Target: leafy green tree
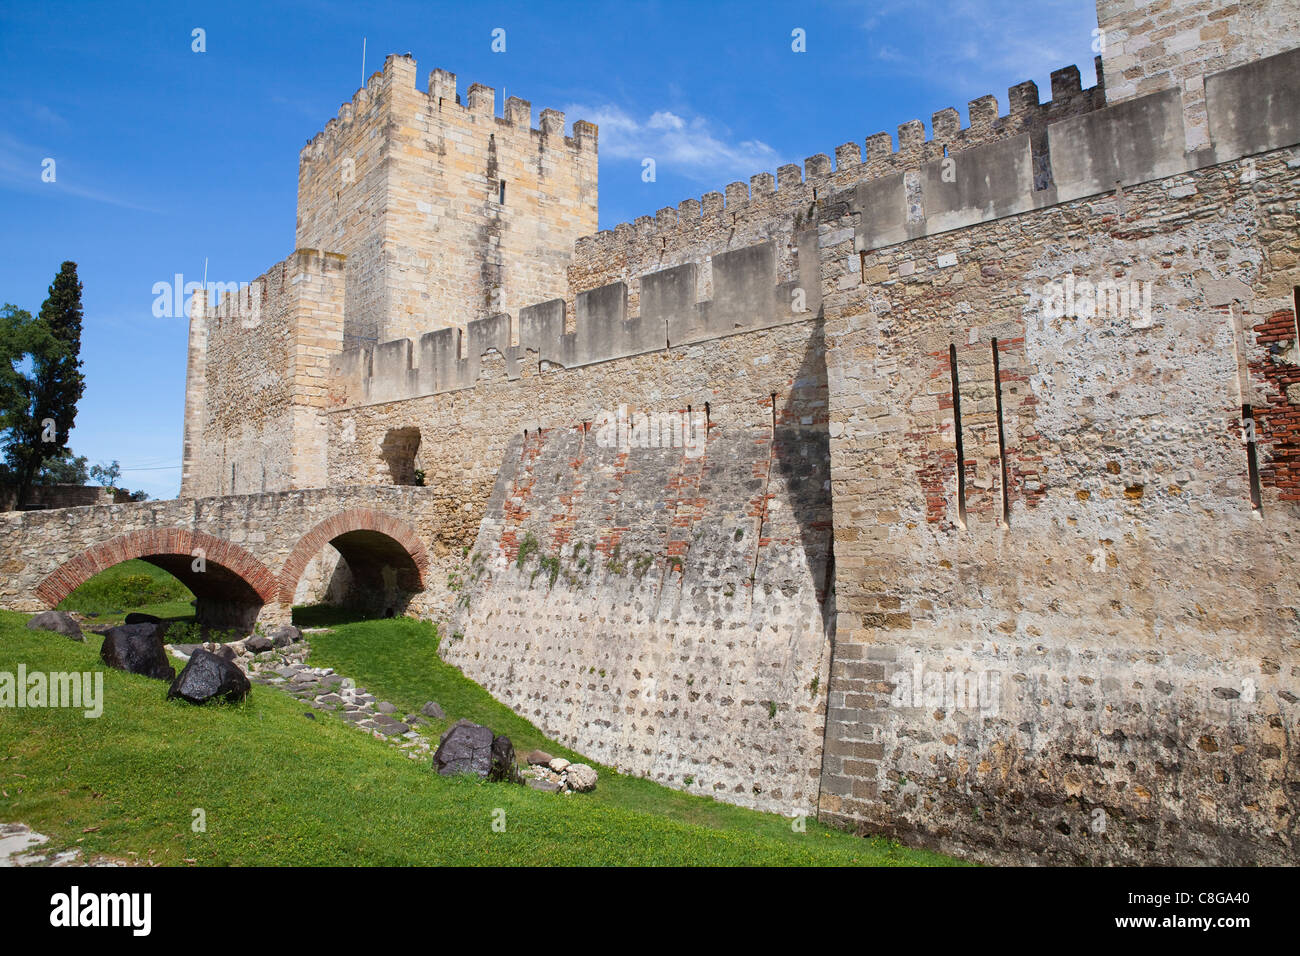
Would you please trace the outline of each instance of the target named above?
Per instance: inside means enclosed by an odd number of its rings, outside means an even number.
[[[120,463],[114,459],[110,464],[98,463],[90,468],[90,477],[104,487],[109,488],[115,488],[121,474]]]
[[[67,484],[85,485],[89,478],[87,456],[74,457],[69,453],[63,456],[47,458],[42,464],[34,482],[40,485]]]
[[[77,403],[85,390],[79,355],[83,315],[81,301],[82,285],[77,277],[76,264],[67,260],[56,275],[38,317],[34,321],[29,313],[8,305],[0,314],[0,430],[9,479],[16,488],[18,502],[25,501],[44,461],[49,458],[65,458],[70,454],[67,437],[75,421]]]

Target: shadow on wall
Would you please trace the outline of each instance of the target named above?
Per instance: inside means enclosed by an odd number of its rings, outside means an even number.
[[[813,324],[797,377],[784,402],[776,403],[773,453],[777,473],[786,487],[787,497],[797,525],[808,568],[813,576],[826,632],[833,635],[834,623],[833,583],[834,579],[833,524],[830,479],[828,380],[826,358],[824,314],[819,313]]]

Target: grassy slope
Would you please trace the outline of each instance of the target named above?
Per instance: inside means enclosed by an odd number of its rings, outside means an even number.
[[[647,783],[604,775],[596,794],[566,798],[521,787],[438,777],[422,764],[325,713],[308,721],[302,704],[277,691],[261,687],[240,707],[197,707],[165,700],[165,684],[103,668],[97,655],[100,639],[88,633],[86,645],[24,628],[25,616],[0,611],[0,671],[13,671],[21,661],[31,671],[103,671],[106,701],[103,717],[90,721],[74,710],[0,710],[0,820],[27,822],[59,845],[80,845],[87,853],[125,856],[129,850],[163,863],[295,865],[411,864],[943,864],[946,858],[836,833],[810,823],[806,834],[795,834],[781,818],[713,804]],[[528,744],[545,742],[474,686],[440,664],[426,687],[414,684],[383,688],[397,702],[434,695],[453,716],[478,717]],[[394,630],[393,646],[372,670],[392,670],[394,656],[424,654],[429,640],[413,641],[422,625],[398,620],[343,626],[321,646],[321,655],[337,654],[345,636],[377,648],[385,626]],[[207,833],[195,834],[189,828],[194,807],[207,813]],[[493,810],[505,810],[505,832],[492,830]]]
[[[683,821],[724,828],[734,827],[757,831],[777,840],[796,843],[805,838],[791,830],[791,821],[774,814],[758,813],[713,800],[706,790],[693,794],[671,789],[645,779],[619,774],[552,740],[531,723],[494,699],[484,688],[465,677],[459,669],[442,661],[436,653],[438,635],[431,624],[409,619],[343,624],[329,633],[311,634],[312,665],[332,667],[355,680],[380,699],[391,701],[405,713],[416,713],[427,700],[436,700],[449,716],[432,727],[438,733],[456,719],[467,718],[508,736],[521,756],[536,748],[555,756],[593,764],[601,775],[597,790],[586,798],[591,802],[658,813]],[[903,853],[885,841],[871,841],[873,853]]]

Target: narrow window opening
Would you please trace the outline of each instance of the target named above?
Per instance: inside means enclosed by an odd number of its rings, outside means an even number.
[[[706,402],[704,406],[706,419],[706,435],[711,418],[711,410],[710,403]]]
[[[1001,498],[1001,521],[1004,527],[1009,527],[1009,496],[1003,404],[1000,383],[1000,367],[997,338],[992,339],[992,351],[997,420]]]
[[[420,473],[417,467],[417,458],[421,442],[421,434],[418,427],[411,426],[402,428],[388,429],[380,447],[380,457],[387,468],[391,484],[397,486],[417,485],[421,483]]]
[[[818,200],[818,188],[814,186],[812,192],[812,196],[814,203]]]
[[[500,205],[505,205],[506,199],[506,180],[502,179],[499,183],[499,196],[498,201]]]
[[[1243,403],[1242,410],[1242,424],[1247,453],[1248,473],[1250,497],[1252,509],[1257,513],[1261,512],[1262,502],[1262,492],[1259,474],[1257,454],[1255,422],[1252,405]]]
[[[231,494],[235,493],[236,481],[236,465],[232,463],[231,468]]]
[[[950,345],[949,353],[955,440],[958,524],[964,531],[967,527],[965,469],[959,376],[955,343]]]
[[[865,283],[865,270],[866,251],[859,252],[860,276],[860,282]]]

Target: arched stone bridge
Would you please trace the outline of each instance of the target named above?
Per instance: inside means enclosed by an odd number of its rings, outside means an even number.
[[[0,608],[35,612],[54,607],[79,585],[103,570],[129,559],[140,558],[175,575],[195,593],[198,622],[206,625],[250,629],[256,620],[268,624],[288,622],[294,600],[314,600],[332,587],[334,596],[366,603],[379,613],[400,613],[413,603],[419,604],[428,583],[436,497],[431,489],[415,487],[354,487],[122,504],[0,514]]]

